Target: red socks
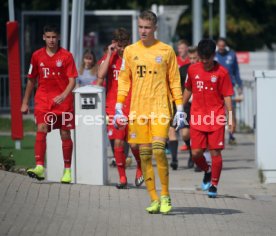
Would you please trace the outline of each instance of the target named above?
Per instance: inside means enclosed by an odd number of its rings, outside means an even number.
[[[36,165],[40,165],[44,166],[45,159],[46,145],[46,139],[47,133],[43,132],[38,132],[36,133],[35,148],[34,146],[35,155]]]
[[[120,178],[120,183],[126,183],[127,181],[125,170],[125,163],[126,157],[124,153],[124,147],[114,147],[114,154],[118,171]]]
[[[142,176],[141,161],[139,151],[139,149],[132,149],[131,147],[131,150],[134,156],[137,163],[137,165],[136,178],[138,178]]]
[[[211,184],[215,186],[217,186],[220,178],[220,176],[222,169],[222,156],[220,155],[216,156],[212,156],[212,167],[210,168],[212,168],[211,172],[212,170],[211,177]]]
[[[69,168],[71,167],[71,163],[73,147],[73,143],[71,139],[65,139],[67,140],[62,140],[62,146],[64,162],[64,166],[65,168]]]
[[[45,161],[46,143],[46,139],[47,133],[41,132],[37,132],[36,136],[35,147],[35,153],[36,165],[40,165],[44,166]],[[67,140],[62,140],[62,148],[63,152],[64,164],[65,168],[70,168],[71,166],[72,153],[73,147],[73,143],[71,139],[65,139]]]
[[[209,166],[207,162],[206,161],[205,157],[203,155],[202,157],[194,158],[193,159],[193,160],[199,168],[205,172],[207,172],[209,170]]]

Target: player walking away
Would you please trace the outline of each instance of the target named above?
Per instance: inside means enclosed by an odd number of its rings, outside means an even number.
[[[185,89],[183,98],[184,104],[187,104],[192,94],[193,94],[193,99],[191,107],[190,133],[191,139],[191,145],[194,162],[205,172],[202,184],[202,190],[208,190],[208,197],[217,197],[217,188],[222,168],[222,159],[221,152],[224,148],[224,136],[226,119],[225,116],[225,105],[228,113],[228,123],[230,132],[234,133],[235,125],[232,113],[231,97],[233,94],[233,89],[230,77],[226,69],[218,63],[214,61],[216,45],[213,40],[203,39],[198,43],[198,52],[201,62],[191,65],[188,70],[188,76],[185,85]],[[211,168],[207,162],[203,155],[203,151],[208,148],[210,150],[212,161]]]
[[[122,59],[124,50],[127,45],[129,45],[130,35],[125,28],[120,28],[115,30],[113,36],[113,42],[108,46],[108,50],[106,55],[103,59],[98,72],[98,83],[100,86],[103,82],[105,77],[107,76],[107,84],[106,107],[106,112],[108,116],[113,118],[115,114],[115,106],[117,98],[118,84],[118,77],[122,63]],[[114,140],[114,154],[119,175],[120,181],[117,185],[117,189],[124,189],[128,187],[127,179],[126,174],[126,158],[124,150],[124,145],[127,135],[127,129],[116,129],[110,121],[107,128],[109,140]],[[138,145],[132,144],[131,149],[137,163],[137,167],[135,180],[135,184],[138,188],[142,184],[144,180],[142,175],[141,162],[139,152]],[[124,114],[128,115],[130,107],[130,95],[129,95],[123,108]],[[111,121],[113,119],[108,119]]]
[[[154,37],[154,33],[156,29],[157,17],[152,11],[143,11],[138,18],[138,28],[140,39],[139,41],[125,48],[122,66],[119,76],[118,87],[118,91],[115,120],[122,117],[124,113],[123,109],[123,105],[127,100],[131,86],[131,101],[129,119],[128,141],[131,143],[139,144],[140,155],[142,163],[142,168],[146,186],[151,199],[151,204],[146,210],[150,213],[161,213],[165,214],[171,211],[171,200],[169,192],[169,172],[168,163],[165,152],[165,143],[168,136],[168,132],[172,115],[172,101],[176,103],[177,109],[174,121],[177,125],[177,129],[184,127],[184,116],[179,72],[175,54],[172,48],[168,45],[161,42]],[[159,200],[155,185],[155,177],[152,162],[152,155],[155,157],[159,176],[161,184],[161,196]]]
[[[26,113],[29,109],[28,104],[33,88],[37,82],[37,88],[35,98],[34,116],[36,121],[37,129],[35,144],[35,153],[36,167],[32,169],[28,169],[27,172],[30,177],[42,180],[45,178],[44,171],[44,163],[46,148],[46,140],[47,132],[49,132],[53,129],[59,129],[62,142],[62,146],[64,162],[64,173],[61,179],[62,183],[71,183],[71,163],[73,144],[71,139],[70,130],[75,128],[75,123],[73,119],[69,121],[68,116],[65,120],[64,114],[74,118],[73,103],[73,96],[72,91],[75,86],[75,79],[78,75],[72,54],[63,48],[59,47],[58,41],[60,37],[59,32],[56,26],[48,25],[44,27],[43,41],[44,39],[46,46],[34,52],[31,59],[31,62],[28,74],[28,80],[21,108],[21,112]],[[57,157],[48,157],[52,159]]]
[[[241,95],[242,93],[242,81],[240,77],[239,68],[236,55],[234,51],[229,49],[229,47],[227,47],[226,39],[224,38],[219,38],[217,41],[217,49],[215,59],[217,61],[224,67],[228,70],[232,83],[234,89],[237,84],[238,88],[238,94]],[[236,144],[236,140],[233,134],[234,133],[229,132],[229,138],[228,142],[231,146],[232,145]],[[233,116],[236,121],[236,102],[234,96],[232,98]]]

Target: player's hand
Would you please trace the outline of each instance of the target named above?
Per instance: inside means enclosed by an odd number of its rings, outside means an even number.
[[[26,104],[22,104],[21,107],[21,112],[24,114],[28,114],[29,112],[29,106]]]
[[[115,115],[113,119],[113,124],[116,129],[123,129],[126,127],[128,120],[127,122],[127,118],[123,113],[122,108],[122,104],[120,103],[116,103],[115,110]]]
[[[233,114],[229,114],[228,119],[228,128],[230,133],[233,134],[235,131],[236,126],[234,116],[233,118]]]
[[[243,94],[243,90],[242,87],[238,87],[237,89],[238,95],[242,95]]]
[[[116,48],[116,43],[113,43],[109,45],[108,48],[108,53],[111,54]]]
[[[65,96],[61,94],[61,95],[56,96],[53,100],[55,104],[60,104],[65,100]]]
[[[183,111],[183,107],[182,105],[178,105],[177,107],[177,111],[173,120],[173,126],[176,126],[175,130],[178,131],[180,129],[184,128],[185,124],[185,113]]]

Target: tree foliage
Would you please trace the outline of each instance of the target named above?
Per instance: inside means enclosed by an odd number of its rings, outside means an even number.
[[[227,5],[227,27],[226,25],[227,38],[231,46],[237,50],[244,51],[254,51],[266,47],[271,50],[273,50],[273,45],[276,41],[276,37],[275,33],[276,27],[275,23],[276,21],[276,0],[232,0],[230,1],[226,1]],[[190,42],[192,39],[192,14],[191,1],[189,1],[189,10],[180,18],[177,30],[178,35],[182,38],[187,38]],[[213,35],[215,39],[219,36],[219,1],[215,0],[213,6]],[[204,37],[209,37],[208,1],[203,1],[203,33]]]
[[[247,50],[252,51],[263,48],[265,45],[268,49],[272,50],[276,40],[276,24],[275,26],[276,18],[276,0],[235,0],[227,1],[227,37],[232,47],[238,50]],[[152,4],[163,5],[188,5],[189,9],[181,17],[177,29],[177,33],[180,38],[184,38],[191,41],[192,37],[192,0],[133,0],[129,1],[121,0],[103,0],[99,1],[91,0],[86,0],[86,9],[89,10],[104,9],[108,10],[112,9],[116,10],[123,9],[137,9],[139,10],[150,9]],[[50,0],[46,1],[36,0],[14,0],[15,11],[17,20],[20,20],[20,15],[21,11],[34,10],[60,10],[61,6],[61,0]],[[0,30],[1,35],[0,40],[0,46],[6,45],[6,38],[5,25],[8,20],[8,1],[2,1],[1,5]],[[214,38],[219,37],[219,0],[215,0],[213,6],[214,13],[213,22],[213,28]],[[203,33],[204,37],[208,37],[209,26],[208,17],[208,0],[202,0],[203,4]]]

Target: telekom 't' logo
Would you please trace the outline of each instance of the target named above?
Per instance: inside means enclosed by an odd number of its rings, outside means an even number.
[[[204,82],[202,81],[197,81],[197,89],[198,87],[199,91],[202,91],[204,84]]]
[[[44,74],[43,78],[48,78],[49,73],[50,75],[49,68],[42,68],[43,72],[43,76]]]

